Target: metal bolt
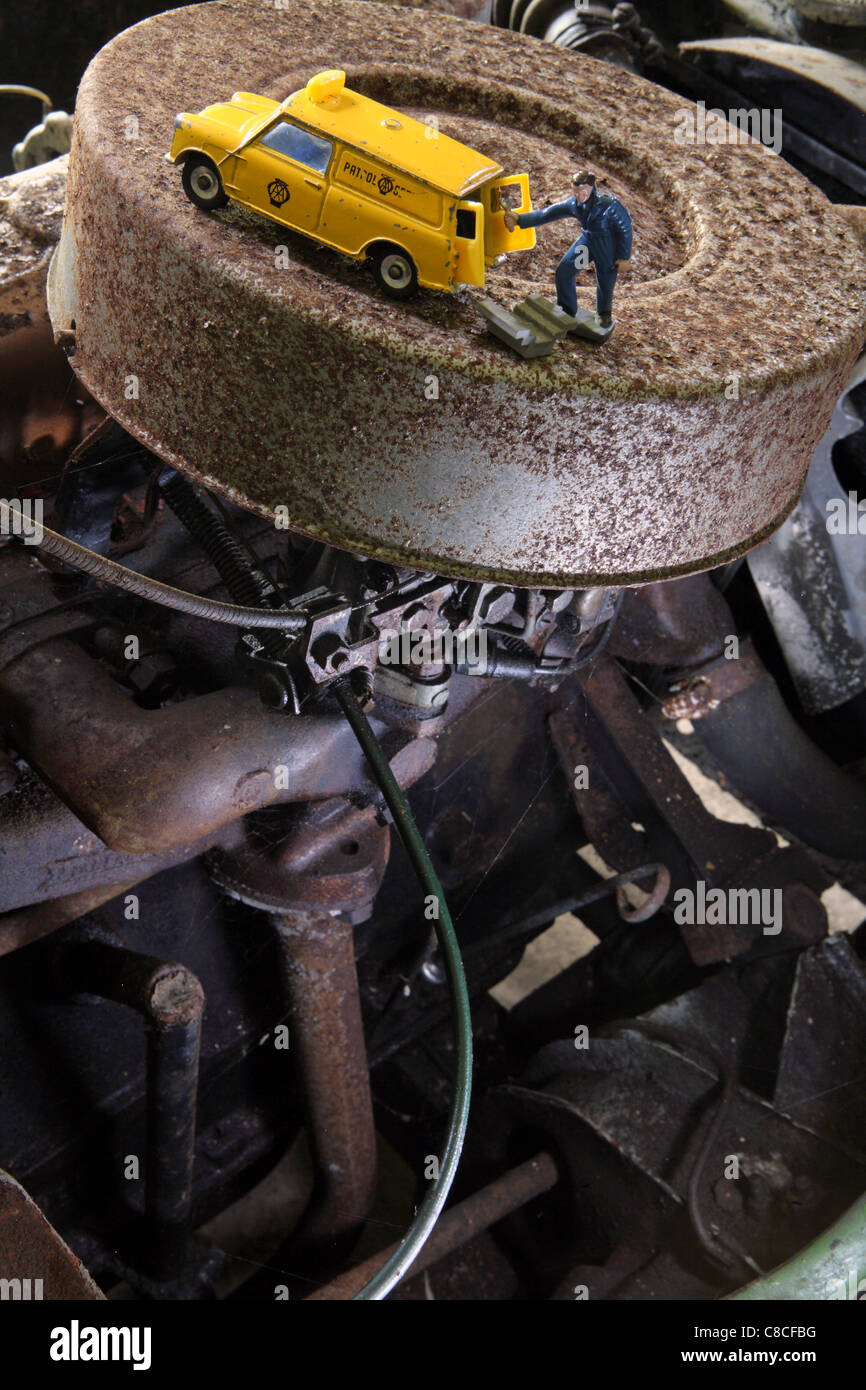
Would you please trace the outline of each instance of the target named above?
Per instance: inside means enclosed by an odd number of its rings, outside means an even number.
[[[573,593],[569,590],[542,590],[541,593],[547,606],[553,614],[557,614],[568,607],[572,601]]]
[[[498,586],[493,586],[481,599],[478,606],[478,620],[489,625],[493,625],[502,621],[511,611],[514,605],[514,597],[511,590]]]
[[[127,674],[128,682],[138,694],[157,700],[163,698],[170,693],[176,682],[175,663],[169,653],[160,651],[144,653],[130,668]]]
[[[445,971],[437,959],[431,959],[423,963],[421,970],[421,974],[427,982],[435,985],[439,985],[445,982]]]

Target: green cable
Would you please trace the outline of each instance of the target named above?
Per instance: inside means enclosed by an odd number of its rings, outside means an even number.
[[[456,1044],[456,1076],[445,1152],[438,1174],[398,1248],[353,1299],[360,1300],[383,1300],[405,1275],[429,1237],[444,1206],[458,1166],[469,1116],[472,1066],[472,1027],[468,993],[457,937],[439,880],[406,800],[383,751],[346,678],[342,678],[331,687],[376,778],[404,846],[425,889],[439,901],[439,916],[434,926],[445,965],[455,1018]]]

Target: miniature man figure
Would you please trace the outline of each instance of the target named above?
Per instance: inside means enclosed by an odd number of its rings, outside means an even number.
[[[619,268],[629,263],[632,246],[632,220],[625,206],[612,196],[597,193],[595,174],[582,170],[572,178],[573,196],[542,209],[517,215],[506,209],[505,224],[508,230],[537,226],[567,217],[576,217],[584,232],[572,245],[559,263],[556,273],[557,304],[574,318],[577,312],[575,277],[576,269],[584,268],[590,260],[595,264],[597,313],[601,327],[611,328],[613,295]]]

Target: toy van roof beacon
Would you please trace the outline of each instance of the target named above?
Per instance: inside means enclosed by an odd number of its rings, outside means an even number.
[[[534,228],[509,234],[504,225],[505,207],[515,212],[531,211],[527,174],[504,176],[500,164],[430,126],[347,88],[343,71],[320,72],[282,103],[241,91],[197,114],[178,115],[169,158],[183,164],[183,188],[198,208],[215,209],[232,199],[349,256],[369,261],[381,286],[390,295],[406,299],[421,286],[449,292],[461,284],[484,286],[485,269],[503,252],[524,250],[536,245]]]

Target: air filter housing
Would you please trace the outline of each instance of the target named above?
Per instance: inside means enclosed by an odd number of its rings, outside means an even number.
[[[448,575],[557,587],[636,583],[711,567],[741,554],[775,529],[796,503],[812,453],[864,339],[866,259],[853,231],[816,188],[769,149],[731,130],[732,143],[700,145],[683,142],[685,101],[628,72],[517,34],[422,11],[369,3],[233,0],[180,9],[145,21],[118,36],[91,62],[79,92],[63,237],[50,271],[50,310],[56,331],[74,331],[73,368],[105,408],[154,452],[216,491],[336,546]],[[488,334],[469,289],[396,302],[384,297],[367,268],[234,205],[206,214],[186,201],[178,170],[165,161],[177,110],[194,111],[243,89],[281,100],[323,69],[345,69],[348,86],[424,119],[514,171],[528,169],[534,205],[568,196],[573,169],[586,166],[629,208],[635,225],[633,272],[617,286],[613,337],[601,346],[569,339],[550,357],[523,362]],[[553,295],[554,266],[580,228],[570,219],[539,230],[537,247],[491,268],[486,292],[507,307],[531,293]],[[591,308],[595,286],[585,274],[578,300]]]

